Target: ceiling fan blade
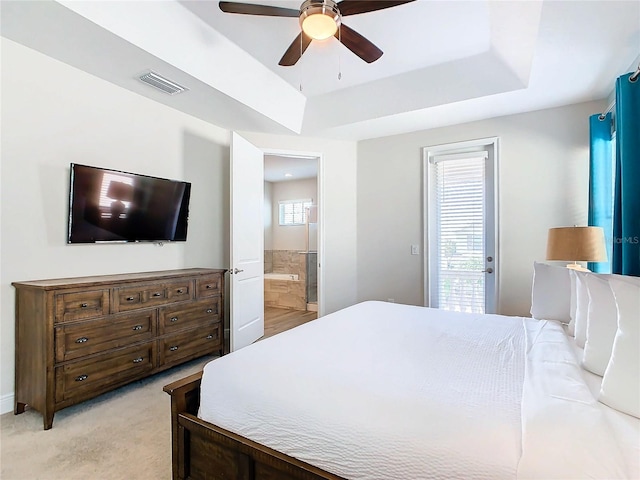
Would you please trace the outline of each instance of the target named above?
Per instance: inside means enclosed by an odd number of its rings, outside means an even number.
[[[228,13],[244,14],[265,16],[288,17],[293,17],[298,18],[300,14],[299,10],[270,6],[236,2],[220,1],[219,3],[219,7],[223,12]]]
[[[340,40],[343,45],[344,45],[355,54],[368,63],[372,63],[381,57],[383,53],[380,49],[367,39],[349,27],[342,23],[339,29],[334,36]]]
[[[412,2],[416,0],[341,0],[337,5],[340,12],[343,17],[345,16],[369,12],[388,8]]]
[[[294,39],[294,40],[284,54],[279,63],[279,65],[284,66],[293,66],[300,58],[311,42],[312,39],[302,32]]]

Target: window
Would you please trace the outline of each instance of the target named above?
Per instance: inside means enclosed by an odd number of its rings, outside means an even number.
[[[312,199],[306,199],[304,200],[297,200],[283,201],[279,202],[279,224],[283,226],[302,225],[306,223],[306,209],[312,206]]]
[[[104,172],[100,191],[99,206],[101,210],[101,218],[110,218],[113,216],[120,218],[126,218],[126,211],[130,208],[133,182],[132,178],[127,176],[108,173]]]

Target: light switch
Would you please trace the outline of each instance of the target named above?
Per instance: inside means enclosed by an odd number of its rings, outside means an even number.
[[[420,251],[419,249],[419,245],[411,245],[411,254],[414,255],[419,255]]]

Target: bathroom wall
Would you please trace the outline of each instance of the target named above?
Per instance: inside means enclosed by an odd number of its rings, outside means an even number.
[[[303,274],[305,269],[304,258],[298,250],[271,250],[272,262],[272,270],[269,272],[276,273],[284,273],[300,275]]]
[[[272,206],[272,250],[290,250],[303,251],[306,247],[306,229],[305,225],[285,226],[279,226],[278,208],[280,201],[307,199],[311,199],[313,203],[317,203],[317,178],[307,179],[273,183],[271,202]]]

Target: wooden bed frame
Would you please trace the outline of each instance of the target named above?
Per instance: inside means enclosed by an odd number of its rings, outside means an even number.
[[[171,396],[172,447],[172,479],[180,480],[347,480],[330,473],[200,419],[197,416],[200,398],[200,388],[202,373],[197,373],[165,386],[163,390]]]

